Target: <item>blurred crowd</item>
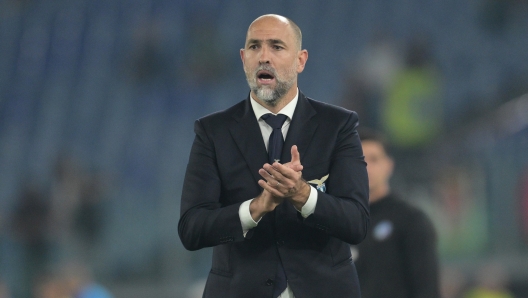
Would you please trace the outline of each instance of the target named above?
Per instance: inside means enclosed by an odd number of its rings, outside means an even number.
[[[104,287],[94,281],[88,272],[86,266],[79,264],[69,263],[71,264],[65,264],[59,267],[53,272],[43,273],[34,280],[31,285],[27,285],[27,293],[18,293],[7,286],[5,282],[0,281],[0,298],[26,297],[43,298],[113,298],[112,294]]]
[[[298,0],[270,3],[242,4],[230,1],[86,1],[0,0],[0,218],[0,298],[51,297],[111,297],[103,285],[111,284],[113,291],[142,279],[155,284],[153,292],[173,283],[180,287],[171,297],[185,297],[201,291],[201,279],[209,266],[209,250],[190,254],[182,249],[176,235],[180,189],[192,136],[192,120],[242,99],[248,92],[238,54],[248,23],[257,15],[274,11],[291,17],[303,30],[305,47],[318,59],[309,60],[306,71],[300,76],[300,88],[311,97],[358,111],[361,126],[376,128],[389,136],[397,163],[392,185],[431,216],[439,235],[442,266],[442,290],[444,298],[517,297],[527,292],[528,214],[528,98],[528,58],[527,54],[528,0],[445,1],[370,1],[365,3],[330,1],[308,3]]]
[[[4,221],[2,243],[2,273],[10,284],[15,297],[30,297],[32,292],[35,297],[100,297],[98,296],[77,296],[84,291],[93,291],[86,288],[92,282],[88,273],[97,260],[97,251],[106,222],[104,205],[106,180],[99,176],[84,170],[77,160],[69,156],[59,156],[49,185],[42,186],[32,181],[26,181],[19,189],[19,193],[14,209],[9,218]],[[91,264],[80,264],[72,265],[79,260],[89,261]]]

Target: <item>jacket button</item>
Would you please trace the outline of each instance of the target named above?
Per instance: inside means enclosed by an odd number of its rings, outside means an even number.
[[[273,285],[274,281],[271,279],[267,279],[266,281],[266,285],[269,286]]]

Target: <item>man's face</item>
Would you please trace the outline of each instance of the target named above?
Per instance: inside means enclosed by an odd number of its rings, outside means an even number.
[[[393,162],[391,158],[385,153],[383,146],[379,142],[367,140],[368,141],[362,141],[363,154],[364,154],[367,165],[367,169],[369,181],[369,189],[372,191],[388,185],[393,169]]]
[[[297,87],[297,74],[303,71],[307,56],[307,51],[300,51],[293,30],[285,19],[267,16],[256,20],[250,27],[247,34],[245,48],[241,50],[241,57],[244,65],[244,69],[249,86],[254,96],[263,101],[271,106],[275,106],[280,99]]]

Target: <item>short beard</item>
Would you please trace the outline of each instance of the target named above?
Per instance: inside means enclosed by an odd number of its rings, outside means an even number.
[[[283,80],[277,76],[276,70],[267,65],[261,65],[252,73],[246,72],[246,78],[251,91],[256,94],[257,98],[265,102],[270,106],[274,107],[280,102],[283,97],[291,88],[294,84],[296,80],[296,70],[297,66],[295,65],[290,69],[288,69],[285,75],[285,80]],[[277,83],[276,87],[272,88],[268,86],[258,86],[256,76],[257,78],[257,73],[262,70],[265,70],[271,72],[275,78]]]

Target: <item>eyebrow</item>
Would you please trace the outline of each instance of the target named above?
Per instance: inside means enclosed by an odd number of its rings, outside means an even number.
[[[286,46],[286,43],[283,41],[279,39],[269,39],[265,40],[265,42],[271,45],[275,45],[278,44]],[[246,46],[252,44],[261,44],[262,42],[262,40],[256,39],[249,39],[246,45]]]

